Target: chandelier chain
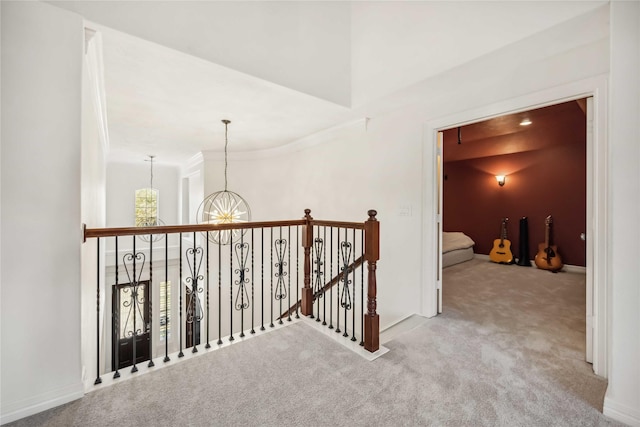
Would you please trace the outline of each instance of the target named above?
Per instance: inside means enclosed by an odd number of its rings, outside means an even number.
[[[150,162],[150,188],[153,189],[153,163],[155,156],[156,155],[148,155],[149,159],[147,160],[145,158],[145,161],[148,161]]]
[[[224,175],[225,181],[224,191],[227,191],[227,168],[228,164],[227,157],[228,135],[228,124],[231,123],[227,120],[222,120],[225,125],[225,147],[224,151],[225,163]]]

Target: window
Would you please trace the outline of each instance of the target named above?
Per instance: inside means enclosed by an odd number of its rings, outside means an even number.
[[[137,227],[154,226],[158,224],[158,190],[151,188],[145,188],[143,189],[136,190],[135,195],[135,224]]]

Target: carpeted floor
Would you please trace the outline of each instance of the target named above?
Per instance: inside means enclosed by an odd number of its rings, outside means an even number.
[[[400,426],[426,425],[443,426],[618,426],[600,413],[606,381],[594,375],[584,361],[584,275],[564,273],[554,274],[532,268],[499,265],[476,260],[446,269],[444,277],[444,313],[405,333],[385,345],[392,351],[370,363],[302,322],[152,373],[90,393],[82,399],[11,424],[17,426],[270,426],[296,425],[319,426],[351,425]]]

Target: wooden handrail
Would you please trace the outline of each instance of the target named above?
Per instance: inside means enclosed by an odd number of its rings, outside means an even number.
[[[339,272],[333,279],[324,285],[320,291],[314,293],[313,296],[314,300],[320,294],[324,292],[337,284],[344,274],[343,272]],[[289,315],[294,312],[297,308],[301,306],[302,300],[300,299],[295,303],[287,310],[281,314],[279,320]],[[362,265],[364,261],[364,256],[362,256],[357,259],[350,265],[346,268],[350,271],[354,270]]]
[[[323,226],[340,228],[344,228],[364,230],[365,226],[363,222],[358,223],[358,222],[335,221],[331,220],[315,220],[310,220],[310,225],[317,226]]]
[[[93,238],[123,236],[138,235],[182,233],[199,232],[216,231],[238,229],[267,228],[273,228],[283,226],[291,226],[306,225],[304,218],[299,220],[266,221],[258,222],[218,224],[196,224],[180,225],[160,226],[138,227],[95,228],[86,228],[84,231],[84,239]]]

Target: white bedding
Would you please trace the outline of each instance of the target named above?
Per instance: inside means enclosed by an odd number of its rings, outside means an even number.
[[[472,247],[475,243],[470,237],[461,232],[442,232],[443,239],[442,250],[443,253],[447,253],[454,250],[462,249],[466,249]]]
[[[443,251],[442,263],[443,268],[466,261],[473,259],[474,256],[473,247],[475,243],[470,237],[461,232],[443,232],[442,253]]]

